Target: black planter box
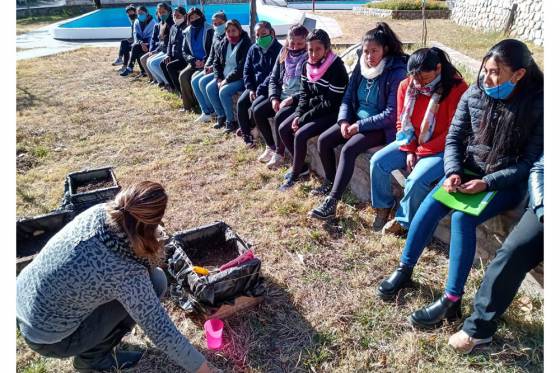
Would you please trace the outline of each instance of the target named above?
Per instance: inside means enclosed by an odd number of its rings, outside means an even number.
[[[170,282],[170,296],[181,308],[190,313],[201,315],[206,318],[224,318],[259,303],[263,300],[264,289],[263,282],[260,272],[261,261],[256,257],[234,267],[219,272],[219,267],[249,250],[249,245],[244,241],[224,222],[216,222],[211,224],[179,232],[171,236],[165,246],[167,271]],[[192,266],[203,266],[211,271],[209,275],[201,276],[193,271]]]
[[[75,215],[72,211],[60,210],[30,218],[20,219],[16,221],[16,274],[18,274],[23,268],[29,264],[51,238],[69,222],[73,219]]]
[[[61,207],[63,209],[74,211],[76,215],[94,205],[111,200],[117,195],[121,188],[118,183],[112,167],[105,167],[89,170],[89,169],[68,174],[66,178],[64,188],[65,192]],[[79,188],[89,185],[102,184],[107,184],[102,187],[84,191],[78,191]]]

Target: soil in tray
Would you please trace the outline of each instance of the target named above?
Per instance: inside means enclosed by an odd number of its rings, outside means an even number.
[[[208,268],[213,267],[219,267],[224,264],[236,258],[240,255],[235,244],[230,245],[225,245],[221,247],[217,248],[211,248],[207,249],[203,248],[199,248],[194,254],[192,253],[187,254],[193,263],[195,265],[204,267]]]
[[[111,181],[104,180],[102,181],[95,181],[91,183],[78,186],[76,189],[76,194],[88,192],[95,190],[109,188],[114,186],[113,182]]]

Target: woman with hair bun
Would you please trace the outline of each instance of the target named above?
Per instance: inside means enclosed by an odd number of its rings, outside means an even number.
[[[33,261],[17,276],[16,323],[24,339],[31,349],[43,356],[61,358],[74,357],[73,366],[79,372],[114,371],[135,366],[144,352],[130,351],[112,351],[137,322],[153,343],[188,372],[213,372],[204,358],[177,329],[159,301],[167,290],[167,280],[163,271],[155,266],[162,252],[162,246],[158,239],[158,227],[166,209],[168,197],[162,185],[154,182],[144,181],[125,188],[110,202],[96,205],[80,214],[53,237],[49,241]]]

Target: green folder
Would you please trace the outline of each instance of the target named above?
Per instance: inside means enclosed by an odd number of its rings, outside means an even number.
[[[482,192],[475,194],[467,194],[459,192],[448,193],[442,186],[433,194],[433,198],[450,208],[455,210],[464,212],[478,217],[495,195],[496,191]]]

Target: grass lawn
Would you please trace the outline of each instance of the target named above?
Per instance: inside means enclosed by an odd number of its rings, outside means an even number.
[[[214,363],[227,371],[246,372],[370,372],[375,371],[466,372],[541,371],[543,367],[543,305],[541,300],[520,294],[500,325],[493,344],[473,356],[458,356],[446,346],[448,337],[460,326],[457,322],[433,332],[414,331],[405,320],[411,312],[436,298],[443,287],[447,271],[445,251],[433,247],[425,253],[415,273],[416,289],[403,291],[395,302],[384,303],[374,296],[377,283],[397,265],[403,241],[397,238],[377,236],[371,232],[372,210],[365,204],[357,204],[350,194],[339,207],[339,219],[331,226],[308,220],[306,214],[320,199],[307,196],[310,188],[320,183],[315,177],[285,194],[276,191],[285,170],[269,171],[255,160],[263,149],[247,150],[237,137],[223,135],[209,126],[192,124],[195,114],[186,115],[178,113],[179,99],[141,81],[119,77],[110,63],[117,50],[100,48],[85,48],[59,55],[17,62],[17,151],[19,155],[16,192],[18,216],[40,214],[56,208],[62,196],[64,177],[68,172],[112,164],[122,185],[146,179],[161,181],[166,187],[170,197],[165,223],[168,230],[173,231],[218,220],[226,221],[243,237],[254,243],[257,255],[262,258],[268,301],[256,309],[226,321],[226,348],[217,354],[205,350],[202,328],[167,300],[166,305],[179,329]],[[42,359],[28,348],[17,334],[17,372],[72,372],[71,360]],[[180,371],[155,348],[138,327],[125,343],[150,348],[135,373]],[[472,271],[464,299],[464,312],[470,315],[472,299],[483,274],[482,267]],[[75,65],[87,66],[76,79]]]
[[[491,47],[499,41],[506,38],[499,32],[485,33],[474,30],[468,27],[460,26],[449,20],[439,19],[427,19],[428,41],[438,41],[469,56],[480,60]],[[376,22],[386,21],[403,41],[418,43],[421,41],[422,20],[398,20],[362,15],[355,15],[348,11],[317,11],[318,14],[334,18],[339,24],[344,34],[342,37],[333,39],[333,42],[347,43],[358,42],[366,30],[373,28]],[[537,46],[530,42],[526,42],[532,52],[537,64],[544,69],[544,48]]]

